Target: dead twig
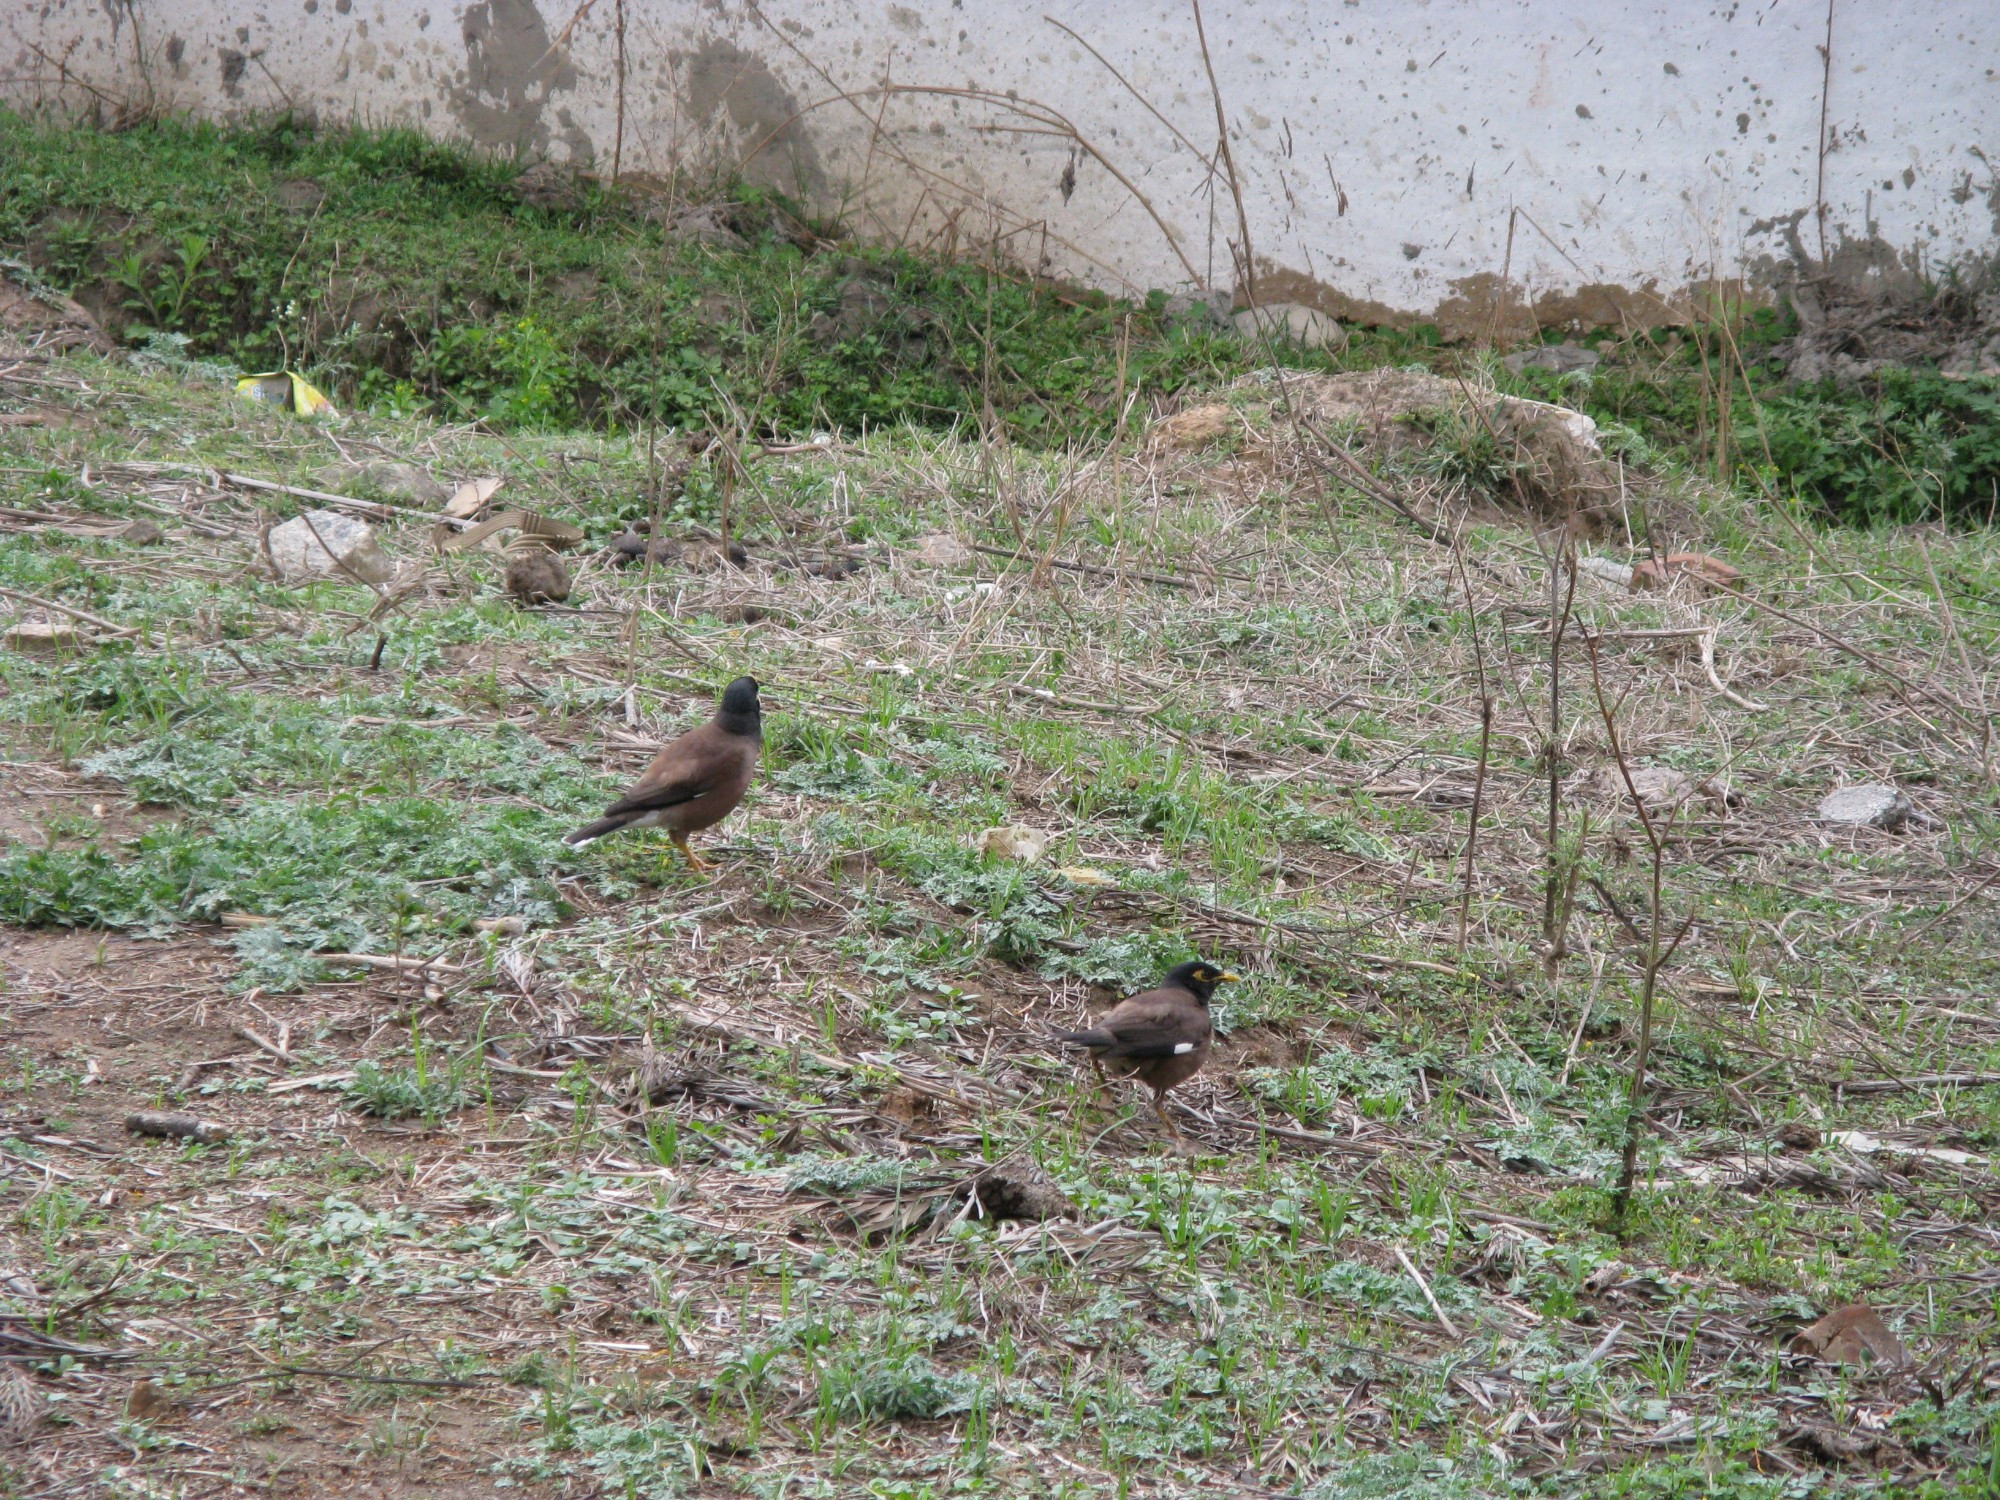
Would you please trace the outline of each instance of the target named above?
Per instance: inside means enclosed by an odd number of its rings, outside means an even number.
[[[1392,1247],[1397,1259],[1416,1285],[1447,1335],[1456,1340],[1462,1338],[1462,1334],[1443,1309],[1429,1284],[1400,1245]]]
[[[1727,687],[1719,677],[1714,657],[1719,626],[1712,626],[1700,633],[1699,642],[1701,664],[1708,679],[1718,694],[1731,703],[1747,711],[1758,712],[1768,711],[1766,706],[1744,697]]]
[[[0,587],[0,595],[35,607],[53,611],[78,620],[121,638],[136,639],[149,644],[149,638],[140,630],[121,626],[94,614],[38,596]]]

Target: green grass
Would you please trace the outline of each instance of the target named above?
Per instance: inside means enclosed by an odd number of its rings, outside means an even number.
[[[649,420],[700,428],[740,411],[754,431],[977,423],[988,395],[1008,429],[1023,439],[1060,444],[1112,426],[1121,340],[1128,347],[1127,388],[1163,394],[1243,367],[1234,341],[1168,323],[1159,299],[1141,305],[1039,290],[1018,278],[814,239],[775,201],[738,189],[729,209],[750,247],[723,251],[674,243],[658,221],[657,202],[581,184],[570,207],[530,207],[509,189],[516,171],[407,132],[313,132],[289,119],[248,131],[166,120],[114,135],[47,125],[0,113],[0,241],[25,245],[27,262],[51,285],[79,296],[117,332],[136,338],[149,328],[186,336],[194,353],[264,370],[289,357],[345,403],[480,418],[521,430]],[[843,289],[862,288],[861,313],[842,313]]]
[[[1116,426],[1119,392],[1159,401],[1212,386],[1269,360],[1322,369],[1335,361],[1294,347],[1268,351],[1168,314],[1162,293],[1132,302],[845,242],[838,225],[804,224],[784,202],[740,185],[714,189],[746,244],[731,250],[675,242],[655,199],[579,181],[560,206],[536,206],[514,190],[515,168],[406,131],[315,131],[288,117],[249,129],[167,120],[108,134],[0,113],[0,242],[18,244],[32,275],[83,300],[121,338],[172,335],[191,355],[249,371],[291,360],[350,407],[483,420],[513,431],[659,423],[789,434],[901,424],[977,429],[989,405],[1013,440],[1051,448],[1101,438]],[[1839,523],[1989,522],[2000,499],[2000,413],[1992,380],[1949,380],[1925,370],[1887,373],[1855,389],[1788,386],[1767,350],[1797,328],[1781,310],[1734,315],[1729,327],[1589,339],[1611,358],[1593,375],[1483,369],[1500,388],[1589,411],[1628,457],[1668,454]],[[1342,365],[1419,364],[1452,374],[1468,362],[1424,325],[1407,332],[1357,329]],[[1504,494],[1514,467],[1481,426],[1430,449],[1441,474]]]
[[[979,444],[918,420],[752,463],[737,521],[753,560],[744,576],[580,565],[576,612],[516,610],[483,553],[433,559],[423,523],[384,526],[385,545],[430,574],[392,609],[342,581],[287,588],[254,573],[255,533],[291,504],[200,484],[169,461],[300,482],[360,443],[509,484],[507,499],[577,518],[596,543],[651,509],[646,438],[623,427],[492,432],[366,409],[331,430],[245,405],[193,371],[74,358],[34,391],[64,422],[0,429],[0,505],[81,518],[166,513],[162,548],[21,527],[0,535],[0,584],[143,632],[56,657],[0,651],[0,913],[9,947],[0,1026],[1,1229],[61,1335],[132,1346],[147,1374],[213,1414],[119,1427],[123,1388],[37,1367],[35,1390],[64,1398],[66,1459],[107,1486],[257,1468],[288,1428],[323,1436],[366,1477],[678,1494],[1411,1496],[1978,1494],[1993,1470],[1989,1174],[1897,1154],[1923,1142],[1989,1156],[2000,1141],[2000,1088],[1938,1086],[1868,1095],[1837,1084],[2000,1068],[1989,852],[2000,827],[1975,728],[2000,634],[1993,539],[1978,531],[1793,532],[1662,456],[1639,476],[1751,577],[1751,602],[1578,591],[1636,756],[1736,782],[1739,806],[1691,805],[1667,847],[1669,917],[1700,916],[1665,978],[1653,1073],[1660,1104],[1622,1239],[1607,1218],[1633,1045],[1647,868],[1630,814],[1581,785],[1607,759],[1580,646],[1559,707],[1564,833],[1584,875],[1567,957],[1549,974],[1539,943],[1547,568],[1524,533],[1490,517],[1466,531],[1477,631],[1454,560],[1352,491],[1275,471],[1247,496],[1214,454],[1167,461],[1154,494],[1133,446],[1091,450],[1058,556],[1182,574],[1225,552],[1251,581],[1122,587],[991,558],[938,570],[906,555],[933,530],[1003,547],[1077,463],[1059,450],[1004,447],[996,485]],[[725,868],[690,876],[655,834],[570,851],[558,841],[746,669],[771,699],[765,765],[745,810],[701,843]],[[1224,1052],[1187,1092],[1197,1155],[1168,1154],[1136,1089],[1103,1095],[1047,1038],[1195,951],[1246,974],[1217,997]],[[1786,1356],[1793,1329],[1856,1299],[1884,1310],[1938,1389]],[[942,1186],[1016,1155],[1033,1159],[1077,1208],[1071,1222],[994,1224]],[[1809,819],[1828,784],[1892,776],[1944,821],[1894,837],[1830,833]],[[1497,705],[1467,946],[1457,930],[1479,732],[1475,640]],[[238,1137],[212,1147],[125,1137],[124,1112],[167,1105],[227,1119]],[[1749,1192],[1690,1172],[1738,1156],[1824,1174]],[[1869,1178],[1834,1144],[1785,1148],[1781,1125],[1891,1137]],[[1033,868],[980,857],[979,831],[1021,821],[1053,838]],[[1676,629],[1717,627],[1720,668],[1761,710],[1721,701]],[[1800,1424],[1879,1437],[1875,1455],[1836,1465],[1799,1445]],[[866,559],[851,579],[814,579],[790,558],[837,541]],[[512,212],[479,174],[423,190],[469,196],[465,222]],[[329,966],[325,953],[443,959],[421,975]],[[1923,686],[1956,696],[1975,725],[1903,701]],[[727,604],[768,594],[784,618],[735,623]],[[1236,391],[1257,443],[1275,419]]]

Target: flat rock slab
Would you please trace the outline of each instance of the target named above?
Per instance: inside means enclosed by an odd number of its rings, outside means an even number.
[[[1914,803],[1899,789],[1889,785],[1868,783],[1841,788],[1827,795],[1818,805],[1816,817],[1823,822],[1849,826],[1869,826],[1893,832],[1904,828],[1917,813]]]
[[[331,465],[318,470],[314,476],[317,487],[340,494],[372,493],[427,509],[441,505],[453,494],[450,488],[415,465],[388,461],[368,461],[354,464]]]
[[[1568,341],[1554,345],[1544,345],[1508,356],[1501,361],[1504,367],[1517,373],[1529,368],[1548,370],[1558,373],[1595,370],[1601,362],[1601,356],[1594,350]]]
[[[1347,334],[1336,319],[1312,307],[1295,303],[1277,303],[1239,310],[1232,315],[1232,321],[1240,337],[1250,339],[1266,336],[1289,340],[1305,348],[1346,348]]]
[[[381,548],[372,527],[357,519],[327,509],[309,511],[271,529],[268,540],[271,559],[283,581],[295,583],[329,575],[373,585],[388,582],[395,574],[394,564]]]

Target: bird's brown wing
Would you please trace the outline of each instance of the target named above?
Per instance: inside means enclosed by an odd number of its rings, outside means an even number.
[[[686,733],[664,747],[640,779],[622,798],[606,809],[606,816],[662,810],[692,801],[708,793],[737,768],[738,755],[721,730],[708,723]]]
[[[1127,999],[1109,1011],[1093,1030],[1108,1033],[1114,1040],[1113,1055],[1137,1060],[1182,1055],[1193,1050],[1209,1037],[1211,1028],[1206,1012],[1189,996],[1171,991],[1152,991]]]

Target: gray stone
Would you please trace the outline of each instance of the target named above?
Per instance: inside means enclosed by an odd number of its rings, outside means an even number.
[[[327,466],[314,473],[315,488],[341,495],[372,494],[391,500],[427,508],[440,505],[451,496],[452,489],[413,464],[382,460]]]
[[[1583,556],[1578,559],[1577,566],[1582,573],[1620,590],[1630,591],[1634,571],[1632,567],[1601,556]]]
[[[1228,293],[1224,292],[1195,290],[1176,293],[1168,297],[1162,312],[1168,322],[1190,324],[1198,328],[1226,330],[1231,327]]]
[[[1595,350],[1570,342],[1554,345],[1542,345],[1507,356],[1501,362],[1504,367],[1516,373],[1532,368],[1564,374],[1580,371],[1587,372],[1595,370],[1601,362],[1601,357]]]
[[[67,618],[39,618],[24,620],[14,624],[0,634],[0,643],[17,651],[39,653],[61,653],[78,649],[91,642],[91,636]]]
[[[747,241],[729,224],[730,206],[724,202],[684,206],[675,212],[667,226],[667,239],[678,244],[696,244],[723,251],[741,251],[747,249]]]
[[[1820,821],[1847,826],[1870,826],[1892,832],[1901,830],[1918,814],[1915,805],[1901,790],[1890,785],[1869,783],[1837,789],[1826,796],[1818,806],[1816,816]]]
[[[1233,314],[1232,321],[1239,335],[1247,339],[1268,335],[1289,340],[1303,347],[1345,349],[1348,337],[1337,320],[1317,309],[1299,303],[1275,303],[1238,310]]]
[[[329,510],[313,510],[273,528],[268,535],[269,553],[281,580],[291,584],[329,575],[373,585],[387,583],[395,574],[394,564],[381,548],[372,528],[358,519]]]

